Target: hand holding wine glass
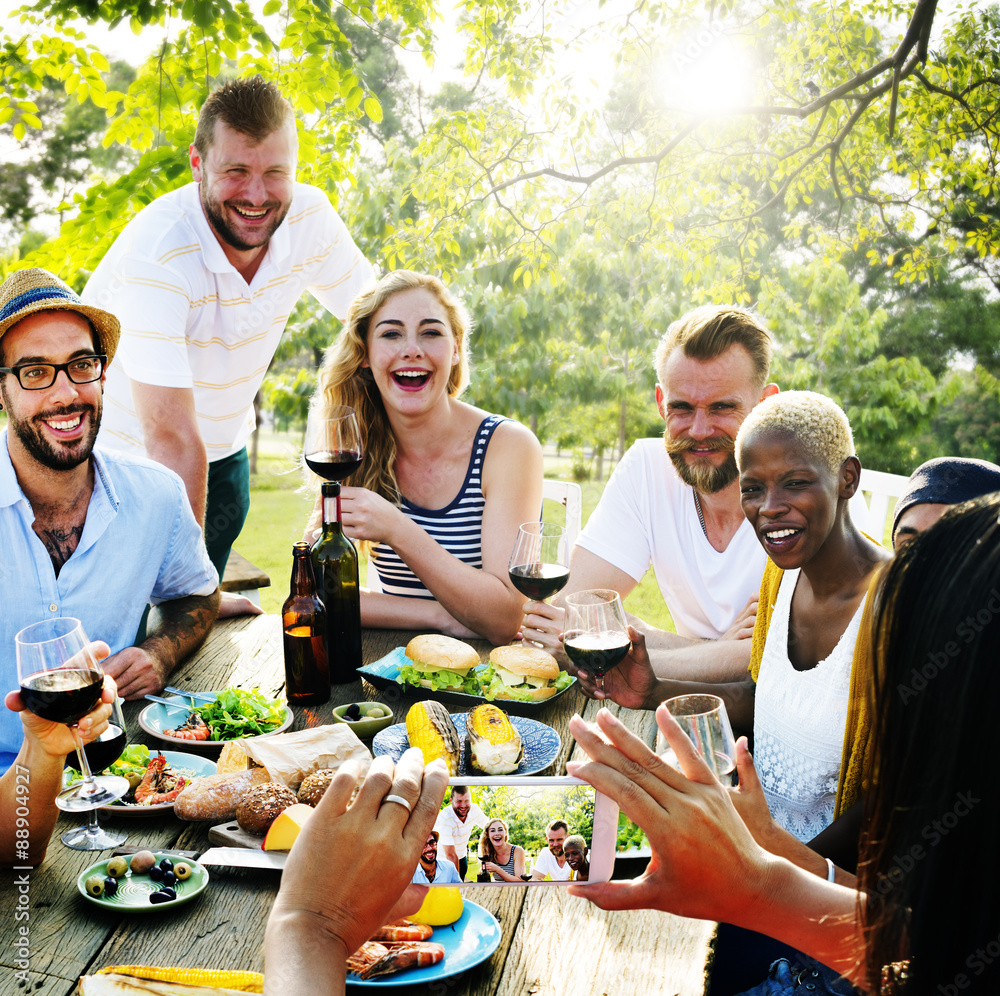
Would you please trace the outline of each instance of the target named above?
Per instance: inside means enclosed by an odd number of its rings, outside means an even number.
[[[562,643],[567,655],[576,667],[597,678],[597,691],[604,693],[604,675],[623,660],[630,648],[629,632],[619,594],[611,589],[591,589],[572,593],[566,600],[566,620]]]
[[[561,590],[569,579],[568,546],[564,527],[553,523],[533,521],[521,525],[509,560],[508,573],[511,581],[517,590],[533,601],[543,602]]]
[[[304,448],[304,458],[307,465],[317,476],[332,481],[342,481],[357,470],[363,458],[363,447],[355,410],[347,406],[333,406],[321,410],[311,408],[308,417]]]
[[[125,794],[129,787],[127,779],[111,776],[93,777],[87,761],[77,723],[96,706],[101,697],[104,680],[103,670],[79,620],[67,617],[43,621],[24,628],[15,637],[15,643],[21,699],[27,709],[43,719],[68,725],[73,735],[83,781],[65,789],[57,796],[56,806],[67,811],[84,811],[105,805]]]

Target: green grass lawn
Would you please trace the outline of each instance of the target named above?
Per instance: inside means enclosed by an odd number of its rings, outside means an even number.
[[[251,510],[234,548],[271,577],[271,586],[260,590],[261,605],[267,612],[278,613],[288,593],[292,556],[292,544],[301,538],[303,528],[312,508],[311,496],[298,491],[302,478],[295,465],[302,443],[300,433],[277,433],[262,430],[258,458],[258,472],[251,480]],[[673,625],[651,571],[624,601],[626,609],[654,625],[673,630]],[[585,523],[599,499],[606,481],[583,483],[583,519]],[[570,461],[546,457],[546,475],[555,478],[568,471]],[[361,566],[361,582],[365,583],[367,563],[363,558]]]

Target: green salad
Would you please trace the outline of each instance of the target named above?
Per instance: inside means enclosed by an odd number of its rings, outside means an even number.
[[[193,709],[211,729],[209,740],[214,741],[230,740],[256,736],[274,731],[283,723],[286,717],[286,705],[280,698],[268,701],[259,690],[227,689],[220,693],[215,701]]]
[[[126,747],[121,756],[105,770],[109,774],[122,776],[129,780],[131,790],[134,790],[141,780],[151,759],[149,748],[142,744],[133,744]],[[71,784],[82,780],[82,775],[74,766],[68,766],[66,783]]]

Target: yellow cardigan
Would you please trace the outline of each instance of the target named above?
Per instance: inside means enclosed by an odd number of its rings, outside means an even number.
[[[859,799],[870,778],[871,758],[871,718],[869,700],[873,662],[871,624],[874,599],[881,571],[877,569],[870,581],[853,655],[846,725],[834,815],[835,820]],[[768,558],[761,584],[757,615],[752,639],[751,660],[749,671],[753,680],[757,680],[768,630],[774,608],[783,571]]]

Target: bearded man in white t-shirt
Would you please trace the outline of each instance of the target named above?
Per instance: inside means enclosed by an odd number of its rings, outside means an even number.
[[[257,76],[230,81],[213,92],[203,105],[189,159],[194,182],[157,198],[128,223],[98,266],[83,292],[84,302],[111,310],[121,319],[119,361],[109,372],[100,442],[106,447],[144,454],[176,471],[183,478],[195,518],[203,525],[209,555],[222,578],[230,550],[249,509],[249,468],[245,443],[255,427],[254,400],[289,317],[307,288],[328,311],[342,319],[355,296],[373,281],[373,271],[321,189],[296,182],[298,142],[293,109],[273,84]],[[252,608],[225,597],[220,616]]]
[[[672,634],[631,618],[659,676],[695,680],[731,680],[745,675],[765,555],[742,512],[734,452],[735,434],[753,406],[779,390],[768,378],[773,346],[767,330],[754,314],[735,306],[702,306],[672,324],[658,344],[655,358],[657,407],[666,424],[663,439],[638,439],[618,464],[573,551],[569,581],[555,602],[578,590],[611,588],[624,597],[639,583],[651,565],[678,633]],[[564,618],[563,609],[534,601],[527,605],[523,634],[565,660],[558,634]],[[614,670],[604,680],[610,696],[618,702]],[[622,695],[633,705],[637,697],[625,688]],[[718,641],[708,654],[703,640]]]
[[[563,850],[563,845],[569,834],[568,824],[563,819],[555,819],[545,829],[546,847],[542,848],[534,862],[531,877],[531,881],[569,881],[573,870],[568,863]]]

